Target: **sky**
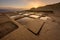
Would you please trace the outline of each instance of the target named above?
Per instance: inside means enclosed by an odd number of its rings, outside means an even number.
[[[27,8],[28,9],[34,7],[36,8],[40,6],[44,6],[50,4],[52,4],[60,2],[60,0],[0,0],[0,9],[1,7],[5,7],[18,8]]]

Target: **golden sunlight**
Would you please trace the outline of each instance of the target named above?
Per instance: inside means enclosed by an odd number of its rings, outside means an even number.
[[[35,5],[34,8],[38,8],[40,6]]]
[[[30,2],[27,6],[27,7],[32,8],[32,7],[36,8],[42,6],[46,5],[45,4],[40,2]]]

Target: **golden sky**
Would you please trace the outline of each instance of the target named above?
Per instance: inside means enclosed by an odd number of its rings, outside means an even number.
[[[40,6],[40,7],[43,6],[50,4],[51,4],[55,3],[60,2],[60,0],[0,0],[0,7],[6,7],[19,8],[27,8],[28,9],[34,7],[36,8]]]

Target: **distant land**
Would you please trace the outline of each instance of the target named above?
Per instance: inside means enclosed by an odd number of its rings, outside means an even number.
[[[24,10],[24,9],[12,8],[0,8],[0,12],[13,12],[20,11]]]
[[[58,3],[52,4],[41,7],[36,8],[32,8],[29,10],[37,10],[35,11],[39,10],[37,11],[43,11],[54,10],[60,10],[60,2]]]

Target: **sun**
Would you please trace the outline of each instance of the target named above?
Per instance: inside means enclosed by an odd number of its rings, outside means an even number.
[[[36,3],[34,4],[33,5],[34,8],[38,8],[40,5]]]
[[[35,5],[34,8],[38,8],[40,6]]]

